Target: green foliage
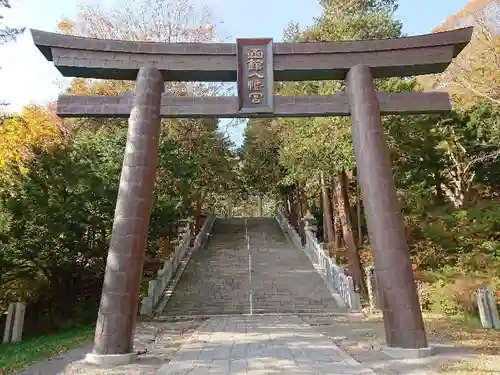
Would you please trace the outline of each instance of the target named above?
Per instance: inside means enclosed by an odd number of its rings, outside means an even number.
[[[428,307],[449,314],[469,312],[473,310],[471,303],[473,288],[478,286],[475,280],[465,283],[463,275],[475,273],[478,280],[494,280],[491,275],[500,271],[499,247],[500,243],[498,202],[500,198],[500,111],[490,100],[476,102],[466,108],[455,108],[449,115],[387,116],[382,120],[391,154],[396,184],[405,217],[410,247],[415,264],[423,271],[447,274],[451,268],[455,276],[444,277],[427,285]],[[308,209],[314,210],[317,206],[319,189],[318,178],[321,171],[329,181],[341,172],[354,170],[355,162],[352,147],[350,118],[287,118],[281,119],[249,121],[241,154],[246,184],[256,191],[275,191],[282,198],[289,195],[292,186],[298,183],[308,199]],[[323,12],[310,27],[302,30],[295,24],[290,24],[283,35],[286,42],[306,42],[363,39],[397,38],[402,36],[402,24],[393,18],[397,5],[397,0],[320,0]],[[321,81],[317,82],[287,82],[276,85],[278,95],[327,95],[344,90],[344,82]],[[423,90],[415,77],[376,80],[375,85],[378,91],[395,92]],[[367,260],[370,254],[362,254]]]
[[[354,166],[354,156],[352,152],[351,123],[349,118],[290,118],[271,120],[250,120],[243,148],[243,157],[246,168],[244,174],[260,181],[260,185],[267,184],[263,181],[262,175],[275,186],[278,178],[283,185],[291,185],[298,181],[308,184],[312,180],[317,179],[321,170],[328,179],[345,170],[352,170]],[[290,25],[285,34],[285,40],[306,42],[357,39],[374,39],[401,36],[401,23],[393,19],[392,15],[396,7],[396,2],[392,0],[371,1],[359,0],[321,1],[324,11],[311,27],[301,31],[296,25]],[[320,82],[291,82],[278,85],[278,95],[327,95],[344,89],[341,81],[322,81]],[[391,79],[377,82],[378,87],[387,91],[400,91],[415,87],[414,80]],[[256,142],[255,127],[264,124],[261,128],[270,129],[274,137],[270,140],[271,133],[259,135],[267,142]],[[270,186],[264,186],[261,190],[270,191]],[[255,188],[256,181],[249,183]]]
[[[456,210],[448,206],[435,210],[427,209],[425,215],[406,215],[409,243],[413,261],[417,266],[416,278],[421,281],[421,302],[424,309],[448,315],[467,315],[476,313],[475,293],[478,287],[490,286],[500,303],[500,283],[497,272],[500,268],[500,228],[498,224],[500,217],[500,210],[496,202],[484,202],[468,209]]]
[[[75,309],[82,309],[82,303],[90,302],[97,303],[116,200],[118,176],[113,168],[121,159],[113,160],[112,144],[98,143],[102,135],[99,131],[91,144],[82,143],[86,135],[77,138],[74,143],[51,151],[34,150],[34,155],[24,166],[28,173],[20,173],[16,166],[11,167],[9,184],[4,183],[2,193],[3,208],[9,220],[8,230],[4,234],[2,271],[2,290],[5,295],[0,296],[1,300],[20,298],[27,299],[32,303],[31,310],[36,306],[43,310],[50,309],[53,313],[42,318],[45,328],[49,330],[60,324],[62,316],[71,317]]]
[[[392,37],[397,37],[401,35],[402,23],[393,19],[393,14],[397,7],[397,0],[381,0],[377,1],[367,0],[325,0],[320,2],[324,9],[323,14],[317,19],[317,27],[309,31],[313,35],[315,40],[323,40],[370,39],[380,39]]]
[[[439,280],[431,284],[425,284],[422,286],[421,299],[422,308],[425,310],[452,316],[457,315],[462,311],[459,304],[454,297],[453,292],[448,284],[443,280]]]
[[[61,354],[86,343],[90,340],[94,332],[94,326],[79,326],[73,329],[60,332],[56,334],[47,335],[34,338],[30,338],[18,343],[10,344],[0,344],[0,375],[7,375],[23,369],[35,363],[35,362]]]
[[[118,121],[96,129],[85,127],[76,132],[71,140],[57,147],[32,149],[29,156],[21,166],[12,163],[5,169],[0,186],[1,208],[0,212],[1,242],[0,263],[1,307],[5,308],[7,301],[20,298],[30,301],[28,311],[44,315],[27,320],[27,331],[52,330],[77,323],[74,315],[89,307],[92,314],[80,319],[84,323],[95,318],[109,242],[127,133],[127,129]],[[179,221],[195,214],[193,208],[202,191],[205,196],[222,193],[222,185],[229,172],[219,174],[217,168],[228,168],[229,143],[217,130],[216,123],[192,133],[188,144],[172,130],[172,125],[166,125],[159,146],[154,202],[151,215],[148,252],[152,259],[164,259],[168,254],[171,240],[175,239]]]
[[[459,209],[473,204],[484,195],[494,198],[498,196],[499,186],[500,146],[498,135],[500,116],[497,108],[484,103],[479,103],[466,110],[453,112],[446,116],[420,116],[406,119],[395,117],[390,118],[385,122],[388,126],[388,135],[395,167],[396,180],[407,203],[405,207],[415,209],[409,202],[419,200],[417,190],[430,205],[443,204],[445,200]],[[418,206],[420,211],[426,207]]]
[[[240,159],[242,160],[241,175],[243,190],[255,194],[259,194],[263,195],[276,192],[283,176],[283,172],[278,160],[279,156],[279,141],[277,138],[277,131],[273,127],[272,119],[250,119],[245,127],[243,148],[240,151]]]
[[[439,272],[421,274],[417,277],[425,279],[420,284],[420,300],[423,310],[450,316],[472,316],[477,315],[477,305],[475,296],[477,289],[489,286],[495,291],[498,284],[498,277],[486,276],[483,272],[465,273],[456,268],[446,267]]]
[[[486,271],[500,268],[500,255],[499,251],[500,243],[500,211],[497,202],[485,203],[462,210],[457,211],[448,207],[435,211],[429,211],[423,216],[419,214],[406,216],[406,220],[409,242],[415,264],[421,269],[431,270],[446,267],[455,267],[465,272]]]

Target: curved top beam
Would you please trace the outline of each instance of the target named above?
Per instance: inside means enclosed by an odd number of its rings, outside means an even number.
[[[121,79],[135,79],[139,66],[151,64],[157,66],[163,71],[166,80],[209,81],[235,81],[237,68],[236,51],[236,43],[173,43],[141,42],[88,38],[58,34],[36,30],[31,30],[34,43],[46,58],[53,62],[64,76]],[[354,65],[363,64],[370,66],[375,77],[404,76],[442,72],[470,41],[473,29],[469,27],[445,32],[394,39],[358,41],[302,43],[277,43],[273,45],[275,80],[288,80],[343,79],[349,68]]]

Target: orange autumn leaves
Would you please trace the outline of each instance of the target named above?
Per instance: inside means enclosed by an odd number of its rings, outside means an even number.
[[[14,165],[20,167],[24,164],[25,160],[30,157],[34,148],[38,148],[45,150],[55,147],[63,143],[64,139],[63,123],[61,119],[57,117],[52,107],[27,106],[19,113],[8,115],[4,113],[0,119],[0,168],[2,169],[9,165]]]
[[[445,90],[453,94],[454,100],[461,106],[468,107],[480,101],[484,101],[496,105],[500,105],[500,76],[498,68],[498,62],[500,58],[500,36],[498,32],[500,25],[500,0],[471,0],[458,12],[449,16],[443,23],[432,31],[439,32],[467,26],[474,26],[474,35],[471,42],[453,62],[444,73],[431,76],[424,76],[419,79],[425,88],[432,89]]]

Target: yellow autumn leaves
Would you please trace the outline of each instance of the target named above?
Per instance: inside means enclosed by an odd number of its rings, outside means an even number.
[[[34,148],[38,148],[46,150],[61,144],[64,139],[63,134],[62,121],[58,118],[50,107],[46,108],[35,106],[27,106],[19,113],[9,115],[4,113],[0,119],[0,169],[4,169],[6,165],[14,165],[21,167],[26,159],[29,158]]]

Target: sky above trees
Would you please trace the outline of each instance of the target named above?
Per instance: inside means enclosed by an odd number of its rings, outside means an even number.
[[[283,30],[289,21],[297,21],[302,27],[312,24],[314,18],[320,14],[321,8],[316,0],[303,1],[299,0],[256,0],[252,2],[243,2],[231,0],[197,0],[196,3],[205,4],[211,9],[220,34],[225,39],[230,41],[237,37],[259,37],[270,36],[277,40],[281,40]],[[46,60],[33,45],[29,31],[16,42],[1,47],[1,61],[0,80],[2,84],[0,88],[0,97],[11,103],[10,110],[17,111],[25,105],[32,103],[40,104],[57,98],[60,89],[66,85],[68,81],[62,78],[52,64]],[[47,0],[43,2],[33,2],[29,0],[14,0],[12,4],[12,9],[5,14],[5,24],[15,26],[22,26],[50,31],[54,31],[57,23],[62,16],[73,17],[80,0]],[[455,13],[466,4],[468,0],[442,0],[437,2],[433,0],[401,0],[397,16],[403,21],[405,34],[416,34],[429,32],[451,14]],[[241,140],[241,129],[233,129],[233,138],[238,144]],[[118,0],[102,0],[98,3],[114,3]]]

